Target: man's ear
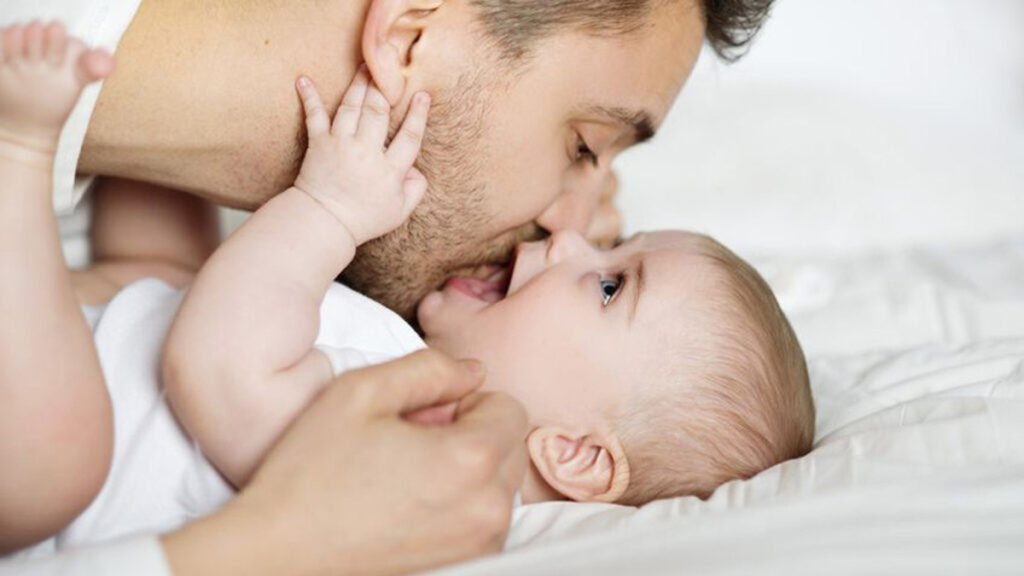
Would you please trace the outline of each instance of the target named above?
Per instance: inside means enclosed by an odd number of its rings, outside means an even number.
[[[412,53],[430,15],[443,4],[445,0],[372,0],[365,22],[362,41],[363,56],[373,80],[392,106],[396,105],[402,97],[406,86],[406,70],[412,58]]]
[[[527,438],[527,448],[534,465],[545,481],[555,490],[570,499],[581,502],[615,502],[624,494],[629,484],[630,474],[628,462],[616,436],[572,433],[553,427],[542,427],[534,430]]]

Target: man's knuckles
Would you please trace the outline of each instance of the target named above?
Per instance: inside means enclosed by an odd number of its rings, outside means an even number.
[[[347,387],[345,405],[349,412],[355,414],[366,414],[372,411],[378,402],[378,397],[380,393],[376,382],[363,380],[355,383]]]
[[[444,453],[445,467],[460,480],[471,486],[489,482],[496,478],[501,464],[501,448],[494,443],[483,438],[463,437],[452,437],[447,442],[448,446]]]
[[[513,504],[513,495],[500,488],[494,487],[486,490],[479,496],[473,506],[472,520],[482,534],[489,535],[491,540],[496,536],[504,535],[508,531]]]
[[[407,357],[410,367],[416,371],[423,379],[435,381],[444,381],[466,375],[462,366],[456,361],[444,354],[432,349],[424,349],[412,354]]]
[[[512,496],[501,489],[488,489],[468,493],[464,492],[459,495],[457,500],[451,508],[444,525],[447,529],[445,535],[447,540],[460,543],[467,548],[467,552],[475,555],[498,550],[509,528],[512,509]]]

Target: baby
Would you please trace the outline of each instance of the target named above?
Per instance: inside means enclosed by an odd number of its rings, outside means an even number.
[[[296,83],[306,113],[309,147],[296,184],[267,203],[209,258],[184,296],[180,266],[171,272],[150,261],[119,269],[117,294],[101,308],[84,308],[88,324],[73,304],[76,292],[63,266],[47,202],[50,184],[47,168],[61,123],[84,84],[110,73],[109,56],[87,51],[52,28],[4,33],[5,59],[0,69],[0,181],[8,183],[0,209],[1,224],[25,221],[16,233],[35,256],[2,253],[0,263],[21,287],[3,295],[3,305],[21,325],[5,319],[2,359],[30,357],[19,370],[0,371],[0,393],[20,401],[0,403],[0,422],[17,422],[21,442],[1,441],[5,485],[0,493],[0,553],[39,541],[60,531],[63,544],[111,538],[132,531],[166,529],[217,506],[248,481],[268,448],[319,390],[338,373],[404,355],[428,345],[456,357],[481,358],[488,369],[486,389],[505,391],[525,404],[532,427],[526,442],[532,465],[520,489],[525,503],[559,499],[639,505],[654,499],[680,495],[708,496],[723,482],[746,477],[810,450],[814,415],[802,349],[768,287],[752,268],[711,238],[683,232],[644,233],[609,251],[598,251],[575,233],[557,233],[545,242],[522,244],[511,261],[481,278],[457,277],[423,300],[417,313],[426,341],[388,309],[332,282],[352,259],[357,247],[402,225],[427,190],[426,181],[414,166],[431,104],[426,94],[414,95],[401,128],[389,139],[390,105],[361,69],[332,120],[309,79]],[[66,447],[57,441],[54,406],[64,406],[77,420],[99,421],[100,433],[76,440],[88,451],[69,464]],[[59,343],[80,356],[64,355],[61,370],[26,352]],[[131,228],[132,222],[107,219],[102,226]],[[458,406],[443,406],[437,412],[458,419]],[[105,378],[94,379],[98,349]],[[106,482],[84,483],[100,469]],[[18,245],[8,231],[0,246]],[[46,474],[56,466],[78,473]]]

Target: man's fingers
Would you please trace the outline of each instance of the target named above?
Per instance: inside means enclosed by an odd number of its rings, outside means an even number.
[[[437,351],[424,350],[405,357],[399,360],[367,369],[372,378],[363,378],[363,393],[367,395],[366,408],[375,416],[396,416],[413,412],[423,408],[457,401],[480,387],[483,382],[485,370],[482,364],[476,361],[456,361]]]
[[[359,69],[343,98],[342,102],[337,111],[334,120],[333,133],[343,135],[354,135],[358,127],[363,106],[369,85],[369,74],[364,63]]]
[[[433,406],[417,410],[413,412],[405,414],[404,418],[410,422],[427,426],[436,426],[450,424],[454,421],[458,406],[457,402],[452,402],[438,406]]]
[[[452,429],[455,434],[477,435],[482,439],[493,442],[501,449],[500,455],[503,459],[523,447],[528,433],[528,421],[524,407],[509,395],[498,392],[487,392],[470,396],[460,403],[456,421]]]
[[[521,485],[528,466],[528,458],[525,441],[529,431],[527,415],[521,404],[508,395],[501,393],[483,393],[471,395],[461,402],[454,425],[447,430],[462,437],[473,437],[482,444],[495,446],[497,450],[498,476],[502,487],[511,499]]]
[[[425,132],[430,108],[430,96],[423,91],[414,95],[404,122],[388,148],[387,155],[394,165],[401,170],[410,168],[418,157]]]
[[[296,85],[302,101],[305,113],[307,130],[310,138],[320,136],[327,133],[330,128],[330,119],[327,113],[322,100],[311,79],[302,75],[297,81]]]
[[[525,441],[520,441],[505,455],[500,465],[498,476],[501,482],[501,486],[509,496],[509,498],[513,498],[515,494],[521,487],[529,465],[529,455]]]
[[[361,140],[379,149],[383,149],[387,136],[389,125],[391,108],[389,103],[375,84],[371,83],[368,88],[363,104],[356,135]]]

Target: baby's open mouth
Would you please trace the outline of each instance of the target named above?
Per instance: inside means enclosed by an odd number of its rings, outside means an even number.
[[[501,301],[506,297],[515,266],[515,256],[507,264],[490,264],[478,267],[471,270],[461,272],[448,280],[445,286],[471,298],[491,304]]]

